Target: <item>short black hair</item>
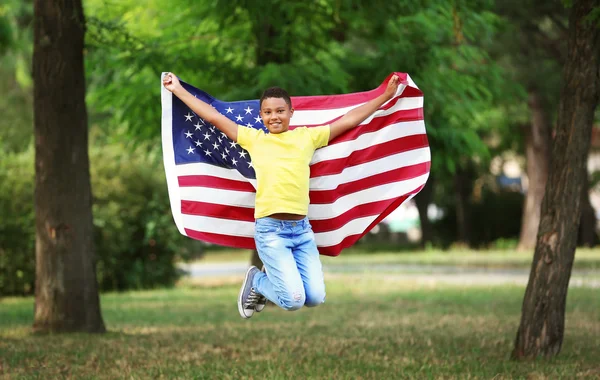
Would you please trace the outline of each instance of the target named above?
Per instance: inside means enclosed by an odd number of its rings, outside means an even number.
[[[260,99],[260,106],[262,109],[262,104],[264,99],[271,98],[283,98],[290,108],[292,108],[291,101],[291,99],[287,91],[279,87],[272,87],[267,89],[266,89]]]

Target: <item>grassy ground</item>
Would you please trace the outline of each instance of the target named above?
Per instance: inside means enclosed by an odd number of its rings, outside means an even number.
[[[290,379],[316,378],[329,379],[463,378],[514,379],[600,378],[600,298],[597,290],[585,288],[571,289],[569,293],[565,340],[561,354],[555,359],[516,363],[508,359],[518,325],[523,292],[523,287],[420,287],[394,278],[369,275],[335,275],[327,277],[328,301],[318,308],[287,312],[271,306],[248,321],[238,317],[235,301],[239,284],[213,282],[194,287],[184,284],[174,289],[102,295],[103,315],[109,330],[107,334],[90,336],[81,334],[41,336],[30,335],[33,299],[3,299],[0,304],[0,377],[7,378],[163,379]]]
[[[532,262],[533,252],[518,252],[510,250],[493,250],[487,251],[459,250],[443,251],[437,250],[409,252],[381,252],[365,254],[361,249],[350,249],[335,257],[322,257],[324,264],[339,264],[397,264],[431,266],[442,266],[492,268],[530,268]],[[198,261],[207,263],[226,262],[248,262],[251,251],[244,250],[220,249],[213,251],[208,250],[202,259]],[[600,249],[581,249],[577,250],[573,269],[595,269],[600,270]]]

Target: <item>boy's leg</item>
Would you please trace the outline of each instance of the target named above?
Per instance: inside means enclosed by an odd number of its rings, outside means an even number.
[[[256,274],[254,278],[253,286],[257,291],[275,304],[286,310],[296,310],[302,307],[306,301],[303,282],[298,270],[291,248],[292,244],[291,239],[287,239],[284,234],[283,228],[275,226],[275,222],[270,226],[265,226],[266,223],[260,223],[261,219],[257,220],[257,230],[255,236],[255,240],[259,256],[266,268],[268,276],[262,272]]]
[[[326,295],[325,290],[324,277],[319,254],[314,238],[314,234],[307,220],[305,230],[295,238],[297,244],[293,251],[293,254],[304,285],[306,297],[305,305],[309,307],[317,306],[323,303]]]

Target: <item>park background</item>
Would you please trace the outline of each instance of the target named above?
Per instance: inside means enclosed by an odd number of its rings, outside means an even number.
[[[89,338],[86,334],[43,335],[39,332],[70,330],[34,320],[36,281],[36,204],[52,204],[54,197],[36,198],[36,139],[41,137],[34,120],[53,120],[52,109],[36,108],[34,45],[34,27],[36,20],[51,19],[53,6],[27,0],[5,0],[0,7],[0,217],[0,374],[17,377],[180,378],[293,377],[353,378],[450,377],[599,377],[600,321],[598,223],[600,208],[600,140],[597,111],[585,151],[585,175],[578,179],[579,227],[575,234],[577,249],[566,311],[565,345],[557,358],[529,362],[509,361],[517,333],[527,275],[534,259],[543,196],[552,167],[551,158],[558,131],[564,67],[569,60],[569,7],[560,1],[427,1],[421,3],[347,0],[291,1],[84,0],[85,24],[85,103],[87,110],[73,123],[55,124],[48,134],[69,135],[83,126],[87,130],[93,226],[89,231],[93,259],[102,308],[96,311],[109,333]],[[338,258],[324,258],[329,298],[323,307],[291,314],[270,307],[248,323],[237,316],[235,299],[241,276],[238,268],[256,260],[253,252],[219,248],[180,236],[171,217],[160,144],[160,72],[170,71],[221,100],[257,99],[265,88],[277,84],[295,95],[339,94],[374,89],[393,71],[408,72],[425,95],[425,120],[432,156],[430,177],[424,190]],[[60,153],[44,164],[63,168],[71,147],[66,138],[47,148]],[[77,98],[79,89],[55,85],[50,96]],[[231,268],[224,274],[190,276],[194,269]],[[64,32],[64,45],[77,44],[77,36]],[[74,171],[66,182],[80,183],[80,174]]]

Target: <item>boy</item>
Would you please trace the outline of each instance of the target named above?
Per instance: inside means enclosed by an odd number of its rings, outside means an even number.
[[[396,94],[399,83],[398,75],[392,76],[384,93],[368,102],[352,110],[331,124],[317,127],[299,127],[289,131],[289,123],[294,112],[289,95],[285,90],[275,87],[266,90],[260,100],[260,115],[269,133],[256,129],[238,125],[207,104],[191,95],[180,83],[177,77],[170,72],[163,77],[163,85],[199,116],[216,127],[230,139],[248,151],[252,159],[257,181],[255,208],[255,243],[266,273],[253,266],[248,269],[238,297],[238,309],[241,317],[247,319],[264,308],[267,299],[286,310],[296,310],[304,306],[317,306],[325,301],[325,288],[321,262],[310,224],[307,217],[309,201],[309,164],[316,149],[324,146],[341,134],[358,125]]]

